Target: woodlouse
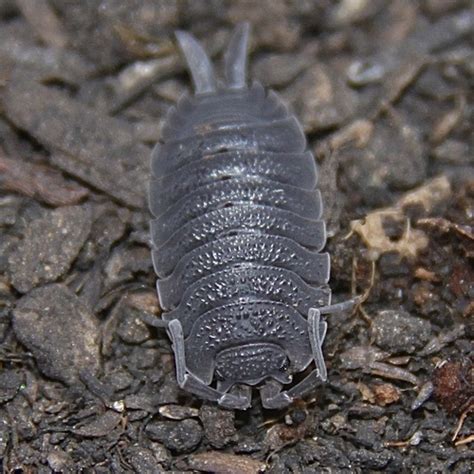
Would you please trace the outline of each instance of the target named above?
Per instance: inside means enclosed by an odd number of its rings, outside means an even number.
[[[248,24],[238,24],[224,56],[225,82],[218,82],[212,64],[201,45],[189,33],[177,32],[176,36],[193,78],[196,94],[183,96],[168,114],[161,141],[153,150],[150,207],[155,218],[151,223],[153,264],[158,277],[157,287],[165,325],[173,344],[178,385],[188,391],[229,408],[244,409],[251,405],[251,386],[258,385],[264,408],[281,408],[307,393],[327,377],[322,348],[327,326],[319,316],[344,309],[345,305],[330,305],[331,293],[328,285],[330,264],[329,255],[321,252],[326,240],[316,166],[300,124],[274,91],[267,92],[258,82],[247,87],[246,78]],[[306,371],[312,362],[315,368],[299,382],[291,385],[294,374]]]

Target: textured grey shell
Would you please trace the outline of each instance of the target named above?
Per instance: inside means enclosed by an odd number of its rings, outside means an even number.
[[[200,44],[190,34],[178,32],[177,37],[192,75],[196,90],[195,96],[186,95],[169,111],[160,142],[152,153],[152,178],[150,186],[150,207],[155,218],[151,224],[153,265],[158,276],[157,288],[164,320],[173,343],[178,384],[193,393],[232,408],[247,408],[250,403],[250,386],[266,381],[260,389],[264,407],[283,407],[315,386],[318,380],[326,381],[326,370],[321,350],[327,326],[318,316],[338,309],[330,304],[331,292],[328,286],[330,263],[328,253],[321,253],[326,237],[315,162],[299,123],[273,91],[267,92],[257,82],[248,88],[245,78],[248,25],[241,24],[236,27],[225,55],[225,85],[219,85],[212,64]],[[280,391],[282,384],[291,383],[293,375],[306,369],[314,360],[316,369],[287,391]]]
[[[183,328],[189,370],[209,384],[212,378],[213,358],[217,352],[242,342],[242,336],[216,330],[215,321],[220,320],[222,325],[232,317],[232,304],[244,304],[247,311],[259,313],[262,322],[278,314],[306,316],[310,307],[324,307],[330,302],[328,253],[318,253],[325,246],[325,229],[321,217],[322,208],[320,192],[316,188],[317,176],[314,158],[308,150],[302,128],[274,92],[266,93],[261,85],[255,83],[249,88],[234,90],[220,90],[215,93],[195,96],[184,96],[170,112],[162,136],[162,143],[156,146],[152,158],[153,177],[150,189],[150,207],[156,219],[152,220],[153,262],[158,277],[157,287],[165,320],[179,319]],[[284,329],[282,324],[281,335],[276,331],[248,334],[244,342],[277,342],[285,347],[292,361],[299,359],[293,336],[287,341],[281,339]],[[311,360],[309,349],[308,356],[293,369],[302,371]],[[203,338],[213,339],[213,349],[205,351],[202,345]]]

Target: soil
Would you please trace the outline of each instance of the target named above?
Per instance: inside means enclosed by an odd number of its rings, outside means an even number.
[[[471,473],[473,462],[474,211],[473,108],[474,51],[471,45],[474,17],[469,0],[218,1],[191,0],[1,0],[0,17],[0,471],[16,473],[85,472],[104,473],[162,472],[273,473],[368,472]],[[190,31],[203,42],[217,64],[235,23],[248,20],[252,29],[249,76],[278,91],[301,120],[319,165],[332,262],[331,284],[335,303],[360,294],[363,300],[353,311],[327,317],[329,328],[324,348],[330,380],[306,399],[280,411],[263,410],[257,395],[247,412],[224,410],[180,390],[175,381],[173,355],[165,332],[146,323],[160,314],[150,253],[147,200],[150,149],[158,139],[169,108],[191,85],[172,35],[177,28]]]

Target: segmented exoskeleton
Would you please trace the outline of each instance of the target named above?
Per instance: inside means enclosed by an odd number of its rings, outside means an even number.
[[[328,286],[330,263],[328,253],[320,253],[326,241],[325,225],[321,218],[322,208],[315,163],[299,123],[273,91],[266,92],[259,83],[246,84],[248,24],[241,24],[236,27],[224,57],[226,81],[218,83],[211,62],[200,44],[189,34],[180,31],[176,35],[194,80],[195,94],[183,96],[169,112],[161,141],[153,150],[150,207],[155,218],[152,222],[153,262],[158,277],[157,288],[165,322],[175,355],[177,381],[182,388],[227,407],[244,409],[250,406],[251,386],[258,385],[264,407],[281,408],[308,392],[327,377],[321,348],[326,332],[326,324],[319,315],[342,309],[339,305],[330,306],[331,292]],[[315,366],[306,378],[285,390],[283,386],[292,382],[293,375],[307,369],[313,361]]]

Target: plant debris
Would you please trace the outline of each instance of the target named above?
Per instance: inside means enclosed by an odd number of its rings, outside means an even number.
[[[416,257],[419,251],[425,249],[430,241],[422,230],[412,229],[408,220],[400,211],[383,210],[373,212],[367,215],[364,220],[358,220],[351,222],[351,229],[359,235],[367,245],[371,252],[371,258],[375,260],[383,253],[394,252],[406,257],[412,258]],[[400,239],[396,240],[392,239],[386,232],[384,228],[384,219],[388,218],[404,224],[405,229]]]
[[[238,456],[231,454],[213,451],[206,452],[190,456],[188,460],[189,468],[202,471],[226,474],[257,474],[265,471],[266,467],[265,463],[259,461],[246,456]]]
[[[0,155],[0,171],[1,175],[0,188],[4,191],[13,191],[38,200],[53,206],[64,206],[76,204],[89,194],[88,189],[76,183],[67,180],[58,172],[47,166],[30,163],[5,157]]]
[[[402,196],[394,206],[369,213],[364,220],[356,220],[351,222],[351,230],[359,234],[369,248],[373,259],[377,259],[382,253],[394,252],[406,257],[413,258],[428,245],[429,239],[421,229],[412,229],[409,218],[404,213],[411,208],[421,208],[425,214],[435,209],[436,205],[448,198],[451,192],[451,186],[446,177],[442,176],[432,180],[424,185]],[[404,224],[404,230],[400,238],[395,239],[386,232],[384,224],[387,219]]]
[[[474,367],[472,361],[446,361],[435,370],[433,375],[434,395],[439,404],[446,410],[451,413],[459,413],[474,403]]]

